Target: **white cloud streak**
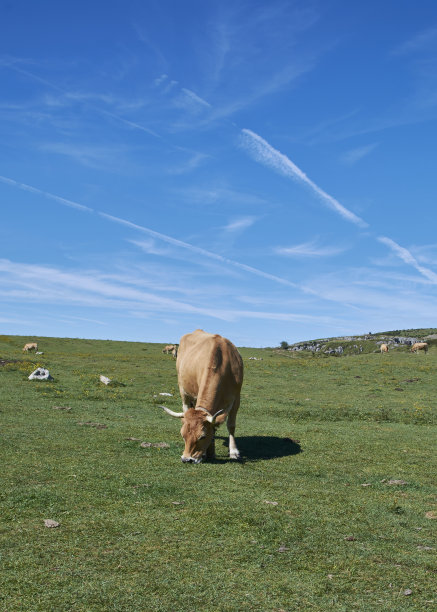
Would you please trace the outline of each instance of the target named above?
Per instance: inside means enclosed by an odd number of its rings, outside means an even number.
[[[399,245],[394,241],[387,237],[382,236],[377,239],[390,248],[394,254],[398,256],[405,263],[412,266],[421,274],[426,278],[433,284],[437,284],[437,274],[427,268],[421,266],[415,257],[411,253],[409,250]]]
[[[336,247],[319,247],[314,240],[301,244],[288,247],[279,247],[275,248],[275,253],[286,256],[307,257],[325,257],[334,256],[344,252],[345,249]]]
[[[61,197],[53,194],[28,185],[0,175],[0,181],[4,183],[12,186],[17,187],[22,190],[37,194],[47,198],[55,201],[66,206],[80,210],[84,212],[93,212],[93,209],[73,201]]]
[[[196,94],[190,90],[186,88],[182,88],[182,92],[191,99],[195,103],[206,107],[211,108],[211,104],[206,101]]]
[[[54,200],[64,205],[86,212],[95,212],[100,216],[111,221],[142,232],[147,234],[154,238],[180,248],[186,249],[192,252],[234,267],[266,279],[291,287],[298,289],[298,285],[292,282],[282,278],[230,259],[223,256],[179,240],[145,227],[138,225],[127,220],[98,211],[50,193],[0,175],[0,181],[4,183]]]
[[[99,215],[111,221],[140,231],[174,246],[185,249],[189,251],[234,267],[278,283],[298,289],[301,289],[297,284],[282,278],[262,271],[256,268],[235,261],[218,254],[179,240],[158,232],[146,227],[136,224],[124,219],[112,216],[102,212],[98,212]]]
[[[274,148],[260,136],[252,131],[247,129],[242,129],[240,141],[242,145],[256,161],[273,169],[279,173],[304,184],[320,199],[332,210],[333,210],[346,220],[364,228],[369,226],[365,221],[343,206],[334,198],[324,191],[318,186],[284,154]]]
[[[257,218],[249,216],[250,217],[245,217],[237,219],[231,222],[223,228],[226,232],[231,233],[241,232],[250,227],[255,223],[256,219]]]
[[[342,161],[347,165],[353,165],[371,153],[378,145],[378,143],[371,144],[360,147],[347,151],[342,157]]]
[[[120,116],[107,110],[101,108],[87,101],[87,97],[82,94],[78,95],[73,92],[70,92],[55,84],[33,73],[18,67],[15,62],[2,60],[0,64],[43,84],[55,90],[60,92],[68,98],[75,100],[84,106],[102,115],[117,121],[127,126],[144,132],[157,138],[161,138],[161,136],[152,130],[144,126]]]
[[[165,312],[201,315],[230,322],[248,318],[264,320],[281,321],[322,322],[333,322],[330,317],[287,312],[276,312],[235,310],[194,306],[182,301],[164,297],[133,287],[127,287],[123,283],[107,282],[102,275],[94,270],[85,272],[63,271],[57,268],[39,265],[18,263],[5,259],[0,259],[0,274],[2,278],[0,296],[6,298],[25,298],[28,303],[64,303],[114,309],[124,312],[128,308],[135,311],[137,317],[146,316],[149,312],[160,313]],[[94,321],[100,324],[106,324],[101,321]]]

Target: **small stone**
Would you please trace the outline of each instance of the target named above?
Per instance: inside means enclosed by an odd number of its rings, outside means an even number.
[[[50,528],[56,528],[60,526],[60,523],[54,520],[50,519],[44,519],[44,523],[45,527]]]
[[[106,385],[110,384],[111,380],[111,379],[103,375],[99,375],[101,376],[99,377],[101,382]]]

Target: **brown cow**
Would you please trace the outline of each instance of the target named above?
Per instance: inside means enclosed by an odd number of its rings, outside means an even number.
[[[170,345],[166,345],[162,351],[163,353],[168,354],[172,354],[173,358],[175,358],[176,360],[178,350],[178,346],[177,344],[174,344]]]
[[[384,343],[382,345],[381,343],[380,349],[381,353],[388,353],[389,351],[388,345]]]
[[[411,352],[416,352],[416,354],[417,354],[419,350],[423,350],[426,354],[429,348],[427,343],[425,342],[417,342],[413,344],[411,348]]]
[[[38,350],[38,346],[37,343],[28,343],[22,348],[23,352],[28,352],[34,350],[35,352]]]
[[[181,458],[183,462],[199,463],[206,457],[210,459],[215,458],[215,429],[227,419],[227,426],[229,434],[229,454],[231,459],[239,459],[240,455],[234,438],[236,417],[240,402],[240,393],[243,380],[243,361],[236,347],[228,340],[220,336],[207,333],[202,330],[197,330],[181,337],[176,364],[179,388],[183,404],[183,413],[176,413],[163,406],[166,412],[172,416],[182,418],[181,434],[185,442],[185,448]]]

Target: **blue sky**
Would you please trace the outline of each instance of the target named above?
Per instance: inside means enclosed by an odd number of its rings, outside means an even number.
[[[0,4],[0,136],[0,333],[170,342],[197,328],[224,335],[240,346],[275,346],[281,342],[414,327],[436,326],[437,270],[436,208],[437,178],[437,6],[434,0],[337,1],[173,0],[74,2],[16,0]]]

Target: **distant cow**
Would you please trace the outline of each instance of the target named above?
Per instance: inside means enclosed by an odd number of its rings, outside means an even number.
[[[382,345],[381,343],[380,349],[381,353],[388,353],[389,351],[388,345],[384,343]]]
[[[38,346],[37,343],[28,343],[22,348],[23,352],[28,352],[34,350],[35,352],[38,350]]]
[[[175,359],[177,356],[178,349],[178,345],[177,344],[173,344],[171,345],[166,345],[162,351],[162,352],[166,354],[170,354],[170,352]]]
[[[229,434],[229,454],[232,459],[239,459],[240,455],[234,438],[236,417],[240,402],[240,393],[243,380],[243,361],[236,347],[228,340],[220,336],[207,333],[202,330],[198,330],[183,336],[180,342],[176,365],[179,388],[183,404],[183,412],[177,413],[163,407],[168,414],[182,419],[181,434],[185,442],[185,448],[181,458],[183,462],[199,463],[206,457],[211,459],[215,457],[215,429],[227,419],[227,426]]]
[[[418,352],[418,351],[423,350],[426,354],[429,348],[427,343],[425,342],[417,342],[413,344],[411,348],[411,352],[419,353]]]

